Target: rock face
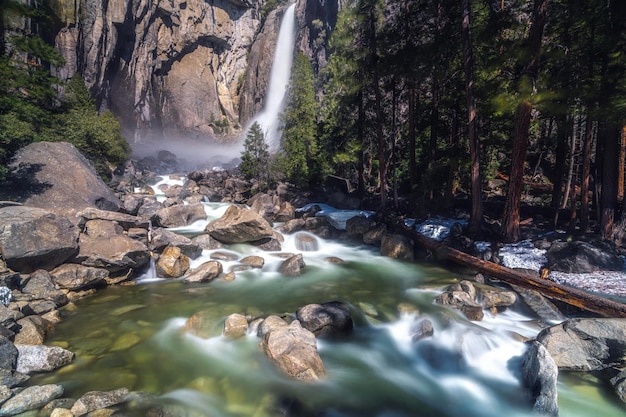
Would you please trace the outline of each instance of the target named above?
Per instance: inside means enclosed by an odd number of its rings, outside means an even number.
[[[109,187],[101,180],[85,157],[71,144],[64,142],[35,142],[19,150],[10,164],[11,176],[20,185],[20,192],[25,195],[21,202],[28,206],[50,209],[65,208],[70,207],[76,209],[93,207],[105,210],[118,211],[121,205],[120,201]],[[73,175],[66,175],[69,171]]]
[[[184,131],[205,137],[217,133],[214,128],[225,118],[230,126],[237,122],[237,104],[248,53],[260,24],[259,9],[263,2],[220,0],[213,1],[191,0],[185,2],[140,0],[136,1],[80,0],[74,8],[74,2],[58,0],[56,10],[67,27],[62,29],[56,39],[57,49],[61,51],[68,64],[58,70],[60,75],[71,77],[77,68],[81,68],[83,76],[91,90],[95,92],[101,108],[110,108],[138,136],[165,128],[172,137]]]

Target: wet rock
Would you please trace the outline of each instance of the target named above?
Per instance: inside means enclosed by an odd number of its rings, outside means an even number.
[[[379,223],[363,233],[362,239],[365,244],[372,245],[380,245],[382,239],[387,233],[387,226],[383,223]]]
[[[522,364],[522,381],[524,385],[528,390],[533,404],[533,410],[541,414],[552,416],[558,416],[557,387],[558,367],[548,351],[541,343],[534,340],[525,354]]]
[[[121,202],[95,171],[89,161],[72,145],[66,142],[35,142],[24,147],[18,151],[9,165],[11,177],[19,183],[20,194],[26,197],[20,202],[29,206],[51,209],[96,207],[104,210],[119,211]]]
[[[517,286],[512,287],[524,302],[538,317],[547,322],[560,322],[566,320],[566,318],[555,305],[538,292],[533,290],[528,289]]]
[[[257,193],[247,201],[250,209],[269,221],[273,219],[278,209],[276,202],[273,197],[265,193]]]
[[[413,242],[408,238],[402,235],[396,234],[385,234],[381,240],[381,254],[384,256],[407,261],[411,261],[414,259]]]
[[[16,322],[19,328],[19,333],[15,334],[14,343],[19,344],[42,345],[47,335],[53,331],[53,325],[38,315],[33,315],[22,318]]]
[[[300,230],[304,229],[305,225],[305,220],[301,218],[296,218],[298,219],[293,219],[288,221],[284,224],[275,229],[281,233],[287,234],[291,234]]]
[[[0,416],[10,416],[22,413],[28,411],[38,409],[52,400],[61,396],[64,391],[61,385],[48,384],[50,385],[33,386],[28,387],[18,393],[3,404],[0,408]]]
[[[189,204],[187,205],[178,205],[164,208],[158,211],[153,217],[154,224],[161,227],[175,227],[186,226],[200,220],[207,220],[207,215],[202,204]]]
[[[76,264],[64,264],[49,272],[55,286],[59,288],[74,291],[82,290],[97,287],[102,285],[106,285],[106,280],[110,274],[106,269],[90,267]]]
[[[259,256],[251,255],[253,256],[247,256],[241,259],[239,262],[245,265],[247,265],[253,268],[259,269],[263,267],[265,262],[265,260],[263,257]]]
[[[67,350],[57,346],[36,345],[16,344],[15,346],[18,352],[16,370],[21,373],[28,374],[32,372],[45,372],[54,370],[71,363],[74,357],[73,353]]]
[[[434,336],[434,328],[432,322],[428,319],[420,319],[411,324],[410,330],[410,334],[412,342],[414,343],[426,338]]]
[[[617,374],[617,375],[610,379],[610,382],[614,389],[616,393],[622,402],[626,403],[626,370],[623,370]]]
[[[210,255],[211,259],[219,260],[224,261],[235,261],[239,259],[239,255],[237,253],[231,252],[226,252],[219,251],[215,252]]]
[[[274,233],[270,224],[262,217],[250,209],[243,208],[235,205],[230,206],[222,217],[209,223],[205,229],[212,237],[221,242],[226,243],[240,243],[256,241],[265,238],[273,237]]]
[[[232,338],[236,338],[244,336],[247,332],[248,328],[248,322],[245,316],[241,314],[230,314],[226,319],[224,325],[224,336]]]
[[[222,248],[224,245],[213,238],[207,233],[193,237],[192,240],[191,238],[192,243],[198,246],[202,249],[212,250]]]
[[[305,381],[314,381],[325,376],[326,372],[322,361],[317,350],[317,346],[315,335],[311,332],[303,328],[297,320],[287,326],[275,328],[265,334],[261,342],[261,348],[270,360],[273,363],[284,373],[298,380]]]
[[[63,263],[76,253],[78,247],[77,240],[79,231],[67,218],[56,215],[49,211],[33,207],[17,206],[9,206],[0,209],[0,253],[9,268],[15,271],[27,273],[40,269],[49,270]]]
[[[290,221],[295,218],[295,207],[289,202],[286,201],[279,204],[278,210],[274,216],[273,221],[278,222],[286,222]]]
[[[180,248],[183,253],[191,259],[197,259],[202,253],[202,247],[185,236],[173,232],[162,228],[153,229],[150,245],[151,249],[160,254],[166,247],[171,246]]]
[[[346,225],[345,229],[348,236],[361,239],[364,234],[373,228],[375,221],[365,216],[361,216],[357,215],[346,220],[345,225]]]
[[[258,326],[257,335],[262,338],[266,334],[275,329],[285,327],[289,325],[284,319],[278,316],[274,315],[270,315],[263,320]]]
[[[310,331],[318,337],[323,336],[336,336],[349,334],[353,328],[353,322],[349,307],[344,303],[336,301],[333,301],[320,304],[309,304],[299,308],[296,312],[296,317],[304,328]]]
[[[594,371],[622,365],[626,362],[626,320],[620,319],[606,318],[608,319],[571,319],[557,325],[544,329],[537,335],[536,340],[544,345],[554,360],[559,369],[575,371]]]
[[[317,238],[313,235],[309,233],[303,232],[298,232],[295,236],[295,244],[296,248],[300,251],[315,251],[319,250],[319,246]]]
[[[199,266],[188,273],[184,280],[185,282],[192,283],[196,283],[209,282],[221,275],[223,271],[223,265],[218,261],[213,260],[205,262]]]
[[[88,392],[78,399],[71,408],[71,411],[74,416],[78,417],[92,412],[119,404],[123,402],[129,393],[129,390],[125,388],[109,391],[94,391]]]
[[[156,272],[158,277],[165,278],[176,278],[181,277],[189,270],[190,262],[188,257],[182,253],[181,249],[177,247],[170,247],[166,247],[156,263]]]
[[[210,311],[206,311],[198,311],[188,318],[183,327],[182,331],[203,338],[208,338],[216,334],[215,323],[215,319],[213,315]]]
[[[482,320],[484,318],[484,314],[482,306],[475,302],[475,297],[476,291],[474,286],[468,281],[462,281],[461,283],[455,284],[435,298],[435,302],[440,305],[449,306],[461,311],[469,320],[478,321]]]
[[[267,238],[252,242],[248,242],[251,244],[262,250],[270,252],[277,252],[282,250],[281,240],[283,242],[282,235],[280,240],[274,237],[270,238]]]
[[[490,309],[494,312],[501,308],[509,307],[515,304],[517,297],[516,292],[499,289],[494,287],[482,287],[480,290],[480,302],[485,309]]]
[[[48,300],[53,302],[58,306],[62,306],[68,303],[69,301],[66,294],[62,291],[57,289],[54,284],[52,277],[46,270],[38,270],[29,275],[29,276],[21,286],[21,292],[30,296],[34,299]]]
[[[302,254],[297,254],[291,256],[282,262],[279,268],[279,272],[286,276],[293,277],[301,275],[303,269],[306,265],[303,258]]]
[[[597,240],[590,242],[583,241],[563,242],[554,242],[545,255],[548,261],[546,266],[549,270],[570,273],[587,273],[600,270],[621,271],[624,267],[622,258],[620,257],[614,242],[602,241]]]

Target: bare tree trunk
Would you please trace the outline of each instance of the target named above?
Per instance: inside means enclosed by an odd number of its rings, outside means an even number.
[[[517,110],[513,149],[511,161],[511,172],[508,191],[502,220],[501,233],[503,240],[507,242],[514,242],[519,241],[520,237],[519,225],[520,221],[519,205],[521,200],[524,168],[528,144],[529,129],[531,117],[532,104],[529,95],[519,103]],[[539,66],[539,55],[541,47],[547,9],[548,0],[535,0],[532,14],[527,46],[528,60],[525,64],[522,73],[522,77],[529,77],[533,82],[536,77]],[[530,92],[531,97],[534,92]]]
[[[474,91],[474,76],[470,13],[470,4],[469,0],[461,0],[462,12],[462,35],[464,67],[466,82],[466,93],[468,112],[468,123],[471,165],[471,175],[472,207],[470,217],[470,221],[468,227],[471,233],[475,233],[481,230],[482,219],[483,215],[482,190],[482,182],[480,170],[480,146],[477,129],[477,115]]]
[[[593,121],[591,118],[591,113],[588,106],[585,127],[585,133],[583,146],[581,188],[581,201],[580,228],[581,233],[586,233],[589,228],[589,207],[590,203],[589,199],[591,166],[591,155],[593,140]]]

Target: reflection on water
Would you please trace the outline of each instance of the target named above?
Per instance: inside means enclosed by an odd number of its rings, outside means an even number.
[[[459,278],[449,270],[429,266],[406,264],[382,257],[373,250],[319,239],[319,249],[303,252],[307,266],[302,277],[285,277],[276,272],[282,258],[242,244],[228,249],[243,256],[251,253],[266,257],[264,269],[239,272],[233,282],[217,280],[208,284],[189,285],[177,280],[163,280],[127,287],[111,287],[77,303],[77,308],[63,310],[64,319],[49,342],[76,352],[74,363],[56,372],[33,377],[33,384],[62,383],[67,396],[77,397],[90,390],[110,390],[122,387],[154,394],[178,411],[177,415],[210,416],[279,416],[280,399],[296,398],[305,410],[323,410],[323,416],[532,416],[518,382],[517,371],[525,346],[521,339],[533,337],[540,329],[533,318],[513,309],[495,317],[487,313],[483,322],[468,322],[453,311],[434,305],[432,300],[441,289]],[[347,340],[317,342],[329,376],[316,384],[294,382],[277,371],[263,355],[253,334],[233,341],[220,335],[225,317],[235,312],[257,317],[273,314],[293,314],[299,306],[339,299],[350,304],[355,322],[355,333]],[[562,416],[614,416],[624,412],[612,399],[607,399],[598,381],[561,378],[560,401]],[[212,324],[205,340],[181,331],[186,319],[201,310]],[[433,323],[435,336],[413,344],[409,329],[417,317],[428,317]],[[285,252],[296,252],[293,236],[288,236],[283,246]],[[329,255],[346,260],[341,265],[325,261]],[[208,259],[212,251],[205,251],[194,266]]]

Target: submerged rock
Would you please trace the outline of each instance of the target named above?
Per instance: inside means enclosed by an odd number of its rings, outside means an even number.
[[[109,391],[94,391],[88,392],[78,399],[71,408],[72,414],[77,417],[84,415],[97,410],[109,407],[122,403],[129,393],[129,390],[125,388]]]
[[[227,337],[236,338],[244,336],[248,330],[248,322],[245,316],[241,314],[230,314],[226,319],[224,325],[224,330],[223,334]]]
[[[306,265],[303,258],[302,254],[296,254],[291,256],[281,263],[279,268],[279,272],[286,276],[295,277],[301,275],[303,269]]]
[[[309,304],[299,308],[296,312],[296,317],[304,328],[312,332],[316,337],[323,336],[331,336],[344,335],[350,333],[353,329],[353,322],[349,308],[347,304],[337,301],[332,301],[319,304]]]

